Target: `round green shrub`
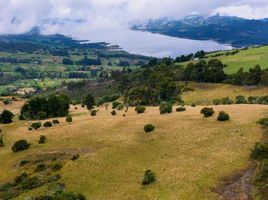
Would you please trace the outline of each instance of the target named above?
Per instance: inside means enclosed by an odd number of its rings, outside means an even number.
[[[172,105],[173,104],[167,103],[162,103],[159,108],[160,112],[160,114],[163,114],[172,113],[172,108],[173,110]]]
[[[229,114],[225,113],[227,112],[221,111],[218,116],[217,119],[219,121],[226,121],[230,120],[230,118]]]
[[[96,116],[97,114],[97,110],[91,110],[90,114],[92,115],[90,116]]]
[[[251,158],[255,160],[259,160],[260,161],[264,159],[268,159],[268,142],[264,143],[256,143],[252,151],[251,152]]]
[[[139,114],[144,113],[146,109],[146,107],[141,105],[137,105],[139,106],[136,106],[135,111]]]
[[[46,141],[46,136],[42,135],[41,135],[39,139],[39,143],[38,141],[39,144],[44,144]]]
[[[60,123],[59,120],[54,120],[51,122],[55,125],[59,124]]]
[[[192,102],[191,107],[196,107],[196,105],[197,104],[193,103]]]
[[[155,173],[150,170],[146,170],[144,173],[143,182],[142,180],[142,185],[147,185],[152,183],[156,181],[156,178]]]
[[[11,112],[7,110],[4,110],[0,116],[0,123],[4,124],[8,124],[13,122],[12,118],[14,117],[14,114]]]
[[[48,121],[46,122],[42,125],[46,128],[52,127],[53,126],[52,122]]]
[[[244,96],[240,95],[236,97],[236,104],[246,104],[247,102],[247,100]]]
[[[42,123],[40,122],[36,122],[32,124],[31,127],[32,128],[34,128],[36,130],[42,127]]]
[[[152,132],[155,128],[156,127],[151,124],[148,124],[144,126],[144,131],[147,132]]]
[[[124,105],[121,103],[116,107],[118,111],[119,110],[123,110],[124,109]]]
[[[68,115],[66,118],[66,122],[72,123],[70,122],[74,121],[72,120],[72,116]]]
[[[112,116],[115,116],[117,114],[115,110],[114,109],[111,113]]]
[[[122,104],[120,102],[116,101],[115,100],[112,104],[112,109],[116,109],[118,106],[118,105]]]
[[[184,107],[178,107],[177,109],[176,107],[176,112],[182,112],[186,111],[186,108]]]
[[[206,107],[204,108],[199,112],[205,116],[203,117],[209,117],[213,116],[214,112],[215,113],[213,109],[214,108]]]
[[[13,146],[12,145],[12,150],[13,152],[17,152],[25,150],[29,148],[30,144],[25,140],[20,140],[16,142],[15,142]]]

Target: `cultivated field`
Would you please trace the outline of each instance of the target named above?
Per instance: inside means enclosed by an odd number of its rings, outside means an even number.
[[[48,153],[63,152],[73,154],[78,153],[82,156],[76,161],[67,161],[60,171],[62,181],[66,183],[67,189],[84,194],[88,199],[101,200],[135,199],[145,200],[149,199],[216,200],[220,197],[211,191],[221,182],[221,178],[247,168],[249,164],[249,154],[256,141],[260,140],[262,131],[254,121],[268,114],[268,107],[263,105],[232,105],[228,106],[214,106],[216,112],[223,110],[229,113],[231,117],[231,122],[216,122],[216,115],[210,118],[203,118],[200,114],[201,107],[187,107],[187,112],[160,115],[158,108],[149,107],[144,114],[137,114],[132,107],[123,118],[124,111],[119,111],[115,117],[110,114],[111,109],[100,108],[96,117],[91,117],[86,109],[79,107],[76,111],[72,106],[73,123],[67,124],[64,118],[60,119],[61,123],[54,127],[46,129],[43,128],[37,131],[28,131],[29,122],[16,122],[10,125],[2,126],[6,146],[0,149],[0,183],[11,181],[22,172],[23,168],[15,167],[19,161],[37,155],[40,159]],[[19,139],[26,139],[32,144],[28,150],[18,153],[12,153],[11,148],[12,144]],[[157,182],[145,187],[141,185],[143,174],[146,169],[150,169],[156,173]],[[23,199],[28,196],[42,193],[46,191],[47,185],[22,195],[17,199]],[[157,127],[153,133],[144,133],[143,128],[146,123],[152,123]],[[40,135],[47,135],[47,143],[43,145],[37,144]]]

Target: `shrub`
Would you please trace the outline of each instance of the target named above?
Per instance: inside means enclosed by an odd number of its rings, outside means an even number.
[[[74,156],[70,159],[73,161],[77,160],[78,158],[79,160],[80,155],[78,154],[74,154],[76,155],[72,155]]]
[[[28,130],[31,131],[34,129],[31,127],[29,127]]]
[[[180,107],[176,108],[176,111],[178,112],[182,112],[186,111],[186,108],[184,107]]]
[[[3,102],[6,106],[7,105],[12,104],[12,100],[10,99],[4,99]]]
[[[121,102],[116,108],[118,109],[116,110],[123,110],[124,106]]]
[[[218,116],[217,119],[219,121],[226,121],[230,120],[230,118],[229,114],[225,113],[227,112],[221,111]]]
[[[37,118],[40,120],[46,119],[47,117],[47,113],[43,111],[39,111],[37,114]]]
[[[247,102],[246,98],[244,96],[240,95],[236,97],[236,104],[246,104]]]
[[[162,103],[159,108],[160,112],[160,114],[164,114],[171,113],[173,108],[172,109],[172,104],[168,103]]]
[[[8,124],[13,122],[12,118],[14,117],[14,114],[11,112],[7,110],[4,110],[0,116],[0,123],[4,124]]]
[[[111,115],[115,116],[117,114],[115,110],[114,109],[111,113]]]
[[[94,109],[92,108],[96,105],[95,100],[95,98],[90,94],[88,94],[85,98],[84,102],[82,103],[85,105],[86,105],[88,110]]]
[[[66,122],[67,122],[71,123],[72,121],[72,116],[68,115],[66,118]]]
[[[0,134],[0,147],[3,147],[4,146],[4,142],[3,135]]]
[[[46,141],[46,136],[42,135],[41,135],[39,139],[39,143],[38,141],[39,144],[44,144]]]
[[[155,174],[155,173],[150,170],[146,170],[144,174],[144,175],[142,183],[143,185],[147,185],[152,183],[155,182],[156,179]]]
[[[115,101],[112,103],[112,109],[116,109],[117,107],[120,103],[121,102]]]
[[[42,125],[46,128],[52,127],[53,126],[52,122],[48,121],[46,122]]]
[[[234,103],[234,101],[228,97],[224,97],[223,99],[222,97],[222,104],[225,105],[229,105]]]
[[[52,170],[57,171],[61,169],[63,167],[61,163],[54,163],[50,166]]]
[[[46,165],[42,163],[40,164],[38,164],[35,169],[34,171],[36,172],[40,172],[45,170],[46,169]]]
[[[261,125],[262,125],[263,128],[268,128],[268,118],[263,118],[261,119],[257,122]]]
[[[31,127],[35,129],[36,130],[42,127],[42,123],[40,122],[36,122],[32,124]]]
[[[196,105],[197,104],[193,103],[192,102],[191,107],[196,107]]]
[[[25,140],[20,140],[16,142],[15,142],[13,146],[12,145],[12,150],[13,152],[17,152],[25,150],[29,148],[30,144]]]
[[[28,160],[21,160],[19,165],[22,166],[26,165],[27,164],[31,162]]]
[[[97,112],[97,110],[93,110],[90,112],[91,116],[96,116]]]
[[[138,114],[143,113],[145,112],[146,108],[145,106],[139,105],[137,106],[136,106],[135,110]]]
[[[25,120],[25,119],[23,115],[19,115],[18,119],[21,120],[19,121]]]
[[[55,125],[59,124],[60,123],[59,120],[54,120],[51,122]]]
[[[249,98],[248,96],[248,103],[253,104],[258,104],[259,102],[259,97],[254,96],[250,96]]]
[[[205,107],[199,112],[205,116],[203,117],[209,117],[213,116],[214,112],[215,113],[213,109],[214,108],[207,107]]]
[[[255,160],[259,160],[260,161],[264,159],[268,159],[268,142],[264,143],[256,143],[252,151],[251,152],[251,158]]]
[[[144,126],[144,131],[147,132],[152,132],[155,128],[156,127],[151,124],[148,124]]]
[[[214,99],[213,102],[214,105],[221,105],[222,104],[222,100],[220,99]]]

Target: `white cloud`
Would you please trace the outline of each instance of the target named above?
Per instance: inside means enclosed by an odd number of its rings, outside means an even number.
[[[7,0],[0,0],[0,33],[21,33],[30,30],[33,26],[41,24],[46,20],[68,21],[70,24],[69,28],[76,28],[73,22],[78,20],[85,21],[85,29],[104,29],[126,27],[131,22],[164,17],[175,18],[180,18],[193,13],[205,14],[218,13],[228,15],[232,15],[249,18],[260,18],[267,17],[268,5],[268,0],[237,0],[186,0],[126,0]],[[47,24],[45,31],[48,33],[52,33],[58,31],[63,26],[52,24]],[[81,27],[78,27],[83,31]]]

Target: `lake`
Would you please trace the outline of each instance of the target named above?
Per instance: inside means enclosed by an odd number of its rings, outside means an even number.
[[[131,53],[157,57],[170,57],[174,58],[179,55],[188,54],[193,53],[200,50],[210,51],[231,49],[232,47],[230,45],[220,44],[216,42],[212,41],[206,41],[194,40],[178,38],[145,32],[131,30],[124,28],[107,30],[107,29],[88,30],[86,28],[82,29],[66,29],[62,29],[62,34],[69,35],[77,39],[85,40],[89,40],[91,42],[105,42],[109,43],[113,45],[118,45],[124,50]]]

